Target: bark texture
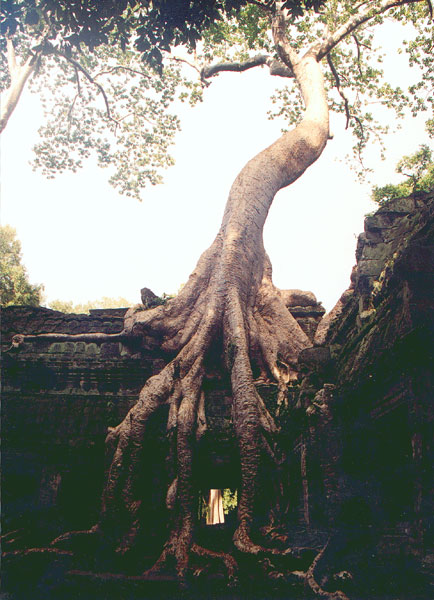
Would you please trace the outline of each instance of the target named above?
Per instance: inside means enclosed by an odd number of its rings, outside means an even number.
[[[123,331],[119,334],[82,334],[75,339],[124,341],[133,338],[138,339],[150,333],[159,335],[163,349],[173,357],[164,369],[146,382],[135,405],[117,427],[110,429],[106,439],[107,467],[99,523],[87,533],[107,538],[121,556],[132,550],[140,535],[146,458],[143,449],[151,418],[160,406],[168,405],[167,434],[171,442],[171,452],[167,466],[168,486],[166,504],[172,516],[169,535],[160,557],[147,575],[158,573],[170,562],[174,562],[180,582],[186,581],[191,554],[216,559],[216,554],[197,545],[194,538],[197,505],[192,466],[196,443],[207,429],[202,383],[211,349],[220,348],[222,366],[229,374],[232,390],[232,420],[239,450],[241,487],[239,494],[237,525],[232,541],[239,552],[250,554],[287,554],[289,550],[267,549],[252,540],[252,526],[260,465],[263,457],[268,456],[277,466],[276,449],[273,439],[279,429],[255,388],[255,379],[277,382],[280,401],[284,401],[287,383],[296,377],[296,364],[299,353],[312,344],[287,308],[288,298],[273,285],[271,265],[263,244],[263,229],[270,207],[277,192],[297,179],[321,154],[329,137],[328,110],[321,71],[316,57],[310,53],[301,58],[282,56],[294,73],[306,106],[304,118],[295,129],[286,133],[247,163],[232,185],[220,229],[212,245],[201,256],[194,271],[178,296],[162,306],[147,309],[142,305],[130,309],[125,317]],[[233,557],[222,553],[221,557],[230,578],[235,578],[236,568]],[[65,534],[52,543],[59,546],[67,544],[73,534]],[[61,334],[45,334],[53,339],[70,338]],[[312,569],[305,577],[307,582],[314,581]],[[269,527],[277,519],[274,511]]]
[[[286,133],[247,163],[232,185],[220,229],[212,245],[201,256],[187,283],[178,296],[164,305],[149,309],[143,306],[131,308],[126,315],[123,333],[108,336],[93,334],[79,336],[88,339],[109,338],[120,341],[153,333],[160,335],[163,349],[174,357],[164,369],[146,382],[135,405],[120,424],[109,431],[107,438],[107,468],[99,523],[88,533],[107,537],[121,556],[133,548],[140,534],[146,457],[143,448],[151,418],[159,407],[168,404],[167,433],[171,441],[171,453],[167,468],[169,480],[166,503],[172,514],[169,535],[160,557],[148,574],[159,572],[170,561],[174,561],[180,582],[186,581],[191,553],[214,558],[213,553],[195,544],[196,496],[192,467],[196,442],[207,429],[202,383],[206,368],[206,359],[212,347],[221,347],[222,363],[230,377],[233,398],[232,419],[239,450],[241,486],[239,493],[237,525],[232,541],[239,552],[256,555],[266,553],[287,554],[289,550],[267,550],[252,539],[252,526],[261,460],[266,455],[277,463],[273,438],[279,429],[255,388],[255,372],[263,380],[273,380],[278,384],[280,402],[284,399],[287,383],[296,377],[295,369],[299,353],[312,344],[286,307],[288,299],[273,285],[271,265],[263,244],[263,229],[270,207],[277,192],[295,181],[321,155],[329,136],[328,109],[321,70],[316,55],[311,52],[301,58],[285,50],[283,33],[285,24],[276,20],[274,33],[283,61],[294,74],[306,107],[304,118],[292,131]],[[314,564],[304,578],[316,594],[328,596],[314,581]],[[221,555],[229,576],[235,577],[234,559],[227,555]],[[54,541],[55,546],[65,544],[72,535],[68,534]],[[51,338],[64,338],[54,334]]]
[[[286,307],[287,299],[272,283],[271,265],[264,248],[262,236],[264,224],[276,193],[297,179],[321,154],[329,137],[327,104],[321,71],[315,56],[307,55],[290,65],[296,76],[306,107],[305,116],[299,125],[249,161],[237,177],[231,189],[220,229],[211,247],[201,256],[195,269],[179,295],[165,305],[146,310],[143,306],[130,309],[125,318],[125,330],[117,338],[140,337],[151,332],[161,335],[163,348],[174,357],[164,369],[145,383],[137,403],[119,425],[107,435],[107,469],[100,521],[92,532],[109,533],[118,551],[122,555],[132,548],[140,533],[141,479],[144,469],[143,443],[152,414],[163,404],[169,405],[167,430],[173,442],[170,464],[171,482],[168,487],[166,503],[173,515],[170,534],[159,559],[148,574],[159,572],[170,559],[175,561],[177,574],[181,581],[186,580],[191,552],[207,555],[193,542],[196,517],[196,494],[192,471],[195,443],[207,429],[202,386],[208,351],[217,343],[222,349],[222,362],[230,377],[233,398],[232,421],[239,448],[241,481],[236,530],[232,540],[238,551],[255,555],[271,552],[252,540],[252,524],[261,460],[266,454],[277,462],[272,439],[279,429],[255,388],[254,371],[263,380],[274,380],[278,385],[280,400],[284,399],[287,383],[296,377],[295,369],[299,352],[312,344]],[[233,559],[224,555],[223,560],[230,576],[234,576]],[[273,549],[273,554],[284,554],[290,551]],[[305,578],[313,581],[313,570]]]
[[[2,100],[0,115],[0,134],[4,131],[9,119],[16,107],[20,98],[25,85],[29,78],[35,70],[41,51],[31,55],[22,65],[17,64],[13,43],[11,38],[6,40],[7,46],[8,67],[11,83]]]

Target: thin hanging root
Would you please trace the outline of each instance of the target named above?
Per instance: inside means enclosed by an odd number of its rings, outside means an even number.
[[[237,582],[237,577],[238,565],[235,559],[229,554],[222,552],[216,552],[205,548],[195,543],[191,546],[191,551],[198,556],[202,557],[206,557],[211,559],[222,560],[226,568],[230,584],[233,585]]]
[[[96,525],[91,528],[87,530],[80,530],[70,531],[59,536],[50,542],[50,546],[59,548],[71,546],[71,544],[77,543],[80,544],[92,539],[96,538],[101,533],[98,525]]]
[[[152,579],[154,577],[159,575],[164,572],[165,568],[166,568],[169,556],[171,556],[175,553],[166,546],[161,553],[159,557],[155,563],[147,570],[143,573],[143,577]]]
[[[316,596],[323,598],[327,600],[349,600],[348,596],[341,591],[332,592],[328,592],[322,588],[316,581],[314,576],[315,570],[324,555],[329,543],[329,540],[317,555],[305,575],[305,580],[307,584]]]

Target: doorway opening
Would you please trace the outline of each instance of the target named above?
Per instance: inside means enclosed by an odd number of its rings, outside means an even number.
[[[200,522],[210,526],[217,525],[222,525],[231,521],[235,515],[238,502],[236,489],[226,488],[222,489],[214,488],[200,491],[199,496],[199,500],[198,517]]]

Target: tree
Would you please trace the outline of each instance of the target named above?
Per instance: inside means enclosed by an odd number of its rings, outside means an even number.
[[[434,189],[434,163],[431,149],[426,145],[422,145],[417,152],[409,156],[405,156],[397,163],[396,172],[406,176],[407,180],[397,184],[389,184],[380,187],[376,186],[373,190],[372,195],[373,200],[379,204],[382,204],[394,198],[404,197],[416,192],[426,192]]]
[[[148,182],[153,185],[162,182],[161,170],[174,164],[168,150],[180,125],[177,115],[167,109],[179,101],[194,104],[200,99],[203,82],[190,80],[182,75],[178,56],[163,66],[163,54],[168,55],[172,45],[184,45],[193,50],[203,30],[224,14],[248,4],[245,0],[194,1],[169,3],[165,0],[149,1],[95,2],[74,3],[57,0],[3,0],[0,30],[5,36],[0,51],[0,88],[4,93],[0,117],[0,134],[5,128],[28,81],[32,90],[40,95],[47,121],[40,130],[41,142],[35,146],[34,166],[50,178],[66,170],[76,171],[93,154],[100,167],[113,166],[109,182],[122,193],[140,199],[140,192]],[[292,0],[286,2],[293,15],[299,14],[305,7],[318,7],[324,0]]]
[[[91,309],[116,308],[125,308],[130,306],[133,303],[122,297],[115,298],[103,297],[98,300],[91,301],[81,304],[74,305],[72,301],[55,300],[49,303],[49,308],[66,313],[77,313],[75,314],[88,313]]]
[[[43,286],[31,284],[28,279],[28,275],[25,267],[21,262],[22,258],[21,253],[21,244],[16,238],[16,232],[12,227],[5,225],[0,228],[0,269],[1,273],[0,292],[0,303],[2,306],[17,305],[23,305],[36,306],[40,305]]]
[[[240,70],[267,65],[272,75],[290,76],[273,52],[260,4],[246,0],[222,0],[213,3],[197,0],[188,4],[180,0],[176,7],[164,1],[104,2],[104,9],[99,2],[71,3],[58,0],[4,0],[0,26],[5,37],[0,47],[0,88],[4,91],[0,130],[4,130],[25,86],[39,94],[45,114],[45,124],[40,128],[41,141],[36,145],[33,166],[51,179],[66,170],[77,171],[91,155],[102,168],[110,167],[110,181],[121,193],[139,198],[145,185],[161,183],[163,169],[174,164],[169,150],[181,125],[176,113],[177,104],[188,100],[192,105],[201,100],[203,88],[221,71],[208,63],[218,57],[234,64],[222,70]],[[417,21],[419,36],[406,46],[411,64],[424,68],[425,76],[407,92],[384,81],[379,66],[381,54],[374,52],[372,31],[368,29],[351,34],[350,44],[340,44],[327,54],[326,82],[332,109],[345,115],[346,125],[355,135],[354,155],[360,163],[366,146],[372,138],[379,142],[387,127],[375,120],[370,108],[376,97],[400,116],[409,107],[416,112],[426,110],[431,102],[430,87],[433,83],[430,32],[417,17],[417,10],[412,9],[409,14],[401,10],[395,18]],[[284,117],[291,124],[300,119],[301,101],[292,87],[281,90],[276,95],[274,116]],[[292,17],[299,17],[305,9],[319,8],[325,2],[293,0],[282,3]],[[318,26],[311,20],[298,23],[297,44],[314,41],[303,28]],[[351,9],[350,4],[332,2],[328,12]],[[191,79],[182,65],[188,64],[196,71],[197,79]],[[426,64],[421,65],[418,50],[423,47]],[[231,17],[233,22],[221,22],[224,15]]]
[[[271,265],[263,246],[262,230],[276,192],[294,182],[320,157],[329,139],[329,108],[342,112],[356,136],[355,152],[360,157],[369,139],[383,130],[366,107],[375,97],[401,114],[408,105],[416,111],[426,109],[401,90],[382,83],[382,73],[375,63],[372,26],[381,26],[386,14],[400,21],[414,23],[428,48],[433,28],[425,24],[431,4],[420,1],[379,0],[359,3],[328,1],[319,13],[309,11],[321,3],[258,1],[237,3],[234,13],[230,4],[215,3],[221,19],[211,18],[198,24],[202,45],[193,57],[187,57],[205,81],[224,71],[239,71],[265,65],[272,73],[292,79],[301,93],[298,101],[291,104],[291,90],[282,91],[283,106],[279,109],[295,126],[247,163],[232,185],[220,229],[212,245],[202,254],[189,280],[177,296],[164,305],[149,309],[142,306],[133,307],[125,316],[123,332],[115,334],[17,336],[14,345],[41,339],[128,342],[144,335],[155,335],[169,358],[167,366],[145,383],[139,398],[122,423],[110,431],[107,438],[108,467],[99,522],[87,535],[101,536],[123,556],[132,550],[142,535],[146,461],[142,446],[151,429],[150,422],[159,409],[168,405],[167,429],[170,449],[165,471],[169,481],[166,502],[171,514],[170,529],[159,559],[147,575],[154,573],[174,559],[179,580],[186,581],[191,553],[207,554],[194,541],[194,527],[197,508],[193,464],[197,442],[207,429],[202,384],[210,364],[220,363],[231,381],[233,409],[233,425],[239,448],[240,484],[236,530],[232,541],[239,552],[249,555],[286,556],[285,550],[268,549],[257,541],[253,518],[261,465],[268,460],[270,477],[278,477],[279,451],[278,443],[279,423],[267,408],[254,382],[275,381],[279,391],[278,401],[284,405],[288,383],[297,377],[297,357],[312,344],[286,308],[285,297],[273,284]],[[322,550],[304,576],[315,593],[327,598],[347,598],[342,592],[326,593],[315,580],[315,570],[323,554]],[[269,499],[269,525],[278,523],[283,519],[277,497]],[[426,52],[423,63],[427,73],[422,85],[429,85],[433,75],[433,57]],[[78,533],[67,533],[56,541],[57,545],[69,543]],[[230,575],[235,575],[234,558],[223,556]],[[167,48],[178,41],[176,29],[169,29]],[[295,6],[302,10],[302,18],[294,19]],[[162,46],[158,38],[144,49]],[[410,57],[414,56],[414,46],[409,47]],[[180,25],[188,39],[188,28]],[[154,53],[153,58],[159,64],[159,55]],[[196,8],[204,3],[192,3]]]
[[[129,308],[133,303],[122,297],[112,298],[104,296],[100,299],[91,301],[81,304],[75,304],[71,301],[54,300],[48,304],[51,309],[66,313],[74,313],[78,314],[83,313],[88,313],[93,309]],[[163,305],[175,296],[174,295],[163,293],[161,297],[155,295],[152,291],[145,287],[141,292],[142,304],[147,308]]]
[[[25,85],[29,82],[31,90],[39,95],[46,115],[46,120],[40,130],[41,140],[35,147],[34,168],[39,169],[50,179],[66,170],[76,172],[91,155],[103,169],[111,165],[110,182],[122,193],[139,198],[140,191],[147,183],[156,184],[161,182],[161,170],[173,164],[173,160],[167,152],[179,127],[179,119],[171,108],[175,102],[189,99],[192,104],[200,98],[199,85],[185,80],[181,75],[179,64],[170,65],[158,74],[142,61],[140,55],[129,47],[123,51],[117,43],[96,48],[92,53],[85,47],[76,50],[68,44],[59,47],[49,40],[58,34],[45,25],[41,32],[39,24],[25,25],[24,31],[8,35],[3,55],[1,84],[6,98],[3,102],[0,131],[4,130]]]

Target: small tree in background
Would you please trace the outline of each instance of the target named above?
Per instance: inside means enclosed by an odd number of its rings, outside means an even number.
[[[0,303],[2,306],[17,305],[22,305],[37,306],[41,304],[43,287],[41,284],[36,285],[29,283],[28,276],[25,266],[21,262],[22,258],[21,253],[21,243],[16,237],[16,230],[6,224],[5,226],[0,227]]]
[[[373,188],[372,199],[380,205],[392,199],[408,196],[416,192],[427,192],[434,189],[434,168],[433,153],[427,145],[422,145],[418,151],[413,154],[404,157],[397,163],[396,172],[400,174],[405,175],[407,179],[397,184],[388,184],[384,186],[377,186]]]
[[[48,304],[49,308],[65,313],[88,314],[93,309],[127,308],[133,305],[134,303],[122,297],[112,298],[103,296],[101,299],[75,304],[71,301],[65,301],[57,299],[52,301]]]

